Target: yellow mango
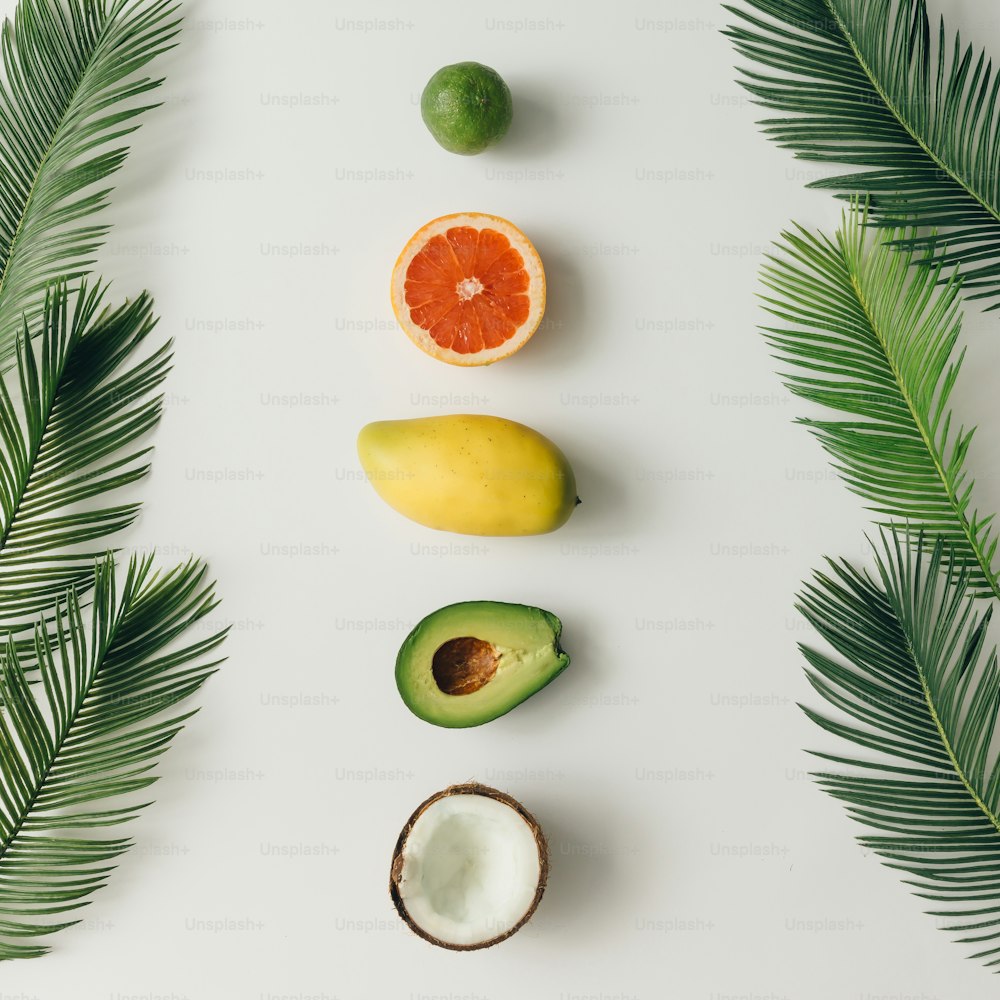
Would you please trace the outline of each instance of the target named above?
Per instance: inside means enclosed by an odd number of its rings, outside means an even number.
[[[550,440],[529,427],[500,417],[483,415],[450,415],[376,422],[364,426],[358,437],[358,453],[368,479],[385,502],[409,519],[435,529],[470,535],[513,536],[549,533],[565,523],[578,502],[574,474],[565,456]]]

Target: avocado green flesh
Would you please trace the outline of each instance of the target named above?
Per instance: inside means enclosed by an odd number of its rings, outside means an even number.
[[[434,612],[419,623],[403,643],[396,662],[396,683],[403,700],[415,715],[436,725],[452,728],[477,726],[503,715],[546,685],[569,665],[569,657],[559,646],[561,623],[557,617],[538,608],[498,602],[478,601],[451,605]],[[433,668],[435,653],[449,641],[464,637],[475,638],[492,644],[499,655],[495,673],[477,690],[462,694],[446,694],[435,680]]]

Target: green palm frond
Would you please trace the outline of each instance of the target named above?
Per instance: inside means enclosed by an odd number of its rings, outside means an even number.
[[[41,627],[34,636],[41,683],[30,686],[16,646],[11,642],[0,659],[0,894],[0,959],[36,957],[49,950],[39,939],[71,924],[60,916],[87,904],[90,895],[105,884],[116,857],[130,846],[127,838],[97,839],[90,832],[129,821],[144,807],[133,795],[155,782],[154,765],[191,713],[170,711],[201,686],[221,661],[211,659],[225,632],[210,632],[193,639],[186,634],[216,606],[212,584],[206,582],[204,568],[194,561],[161,576],[152,572],[150,560],[131,560],[119,597],[111,558],[98,567],[88,622],[74,594],[59,611],[55,639]],[[125,805],[109,807],[107,800],[129,795]]]
[[[104,538],[131,523],[140,508],[137,502],[101,504],[103,497],[146,476],[148,449],[135,444],[159,419],[162,397],[153,394],[170,369],[170,344],[165,344],[138,361],[131,357],[155,325],[151,301],[146,294],[114,310],[101,310],[101,290],[84,288],[72,297],[63,286],[54,288],[46,301],[35,342],[26,335],[20,340],[15,393],[0,380],[0,634],[32,622],[51,608],[73,586],[79,593],[88,587],[96,560],[105,554]]]
[[[1000,673],[995,650],[987,655],[984,649],[990,610],[977,618],[967,573],[951,561],[940,539],[933,545],[892,534],[885,539],[885,555],[878,558],[879,583],[845,563],[830,563],[830,574],[818,574],[801,596],[800,610],[840,656],[839,660],[804,646],[809,679],[816,691],[850,722],[804,710],[820,727],[866,750],[864,758],[819,752],[818,757],[857,769],[853,774],[821,773],[814,776],[827,792],[845,803],[851,817],[877,832],[859,837],[860,843],[880,856],[888,866],[904,872],[916,895],[933,903],[930,913],[989,965],[1000,965],[1000,772],[994,740],[1000,708]]]
[[[72,282],[86,273],[108,227],[84,221],[105,206],[110,189],[102,183],[124,163],[128,151],[121,141],[138,127],[136,119],[153,105],[143,105],[137,100],[161,83],[138,74],[156,56],[171,46],[178,27],[172,2],[120,0],[20,0],[13,22],[6,21],[1,36],[5,83],[0,86],[0,365],[10,357],[25,314],[32,321],[53,281]]]
[[[226,632],[207,629],[205,618],[216,605],[213,586],[197,561],[157,575],[150,559],[133,559],[119,582],[105,538],[133,522],[139,503],[110,496],[146,476],[148,451],[139,441],[158,420],[163,399],[156,392],[170,368],[170,345],[141,350],[155,323],[147,294],[114,309],[104,308],[102,288],[88,286],[86,275],[108,229],[92,217],[108,202],[107,182],[128,154],[124,141],[150,106],[141,99],[161,82],[141,75],[147,63],[172,45],[178,26],[174,0],[22,0],[0,35],[5,80],[0,83],[0,960],[45,954],[45,937],[74,922],[71,917],[106,880],[129,841],[105,831],[131,819],[146,805],[136,795],[155,781],[155,764],[191,713],[172,708],[197,690],[221,662],[213,657]]]
[[[865,169],[811,184],[849,195],[869,195],[879,223],[896,228],[909,224],[935,231],[909,234],[902,242],[905,246],[932,249],[943,264],[960,264],[971,298],[998,298],[1000,291],[1000,80],[985,54],[949,38],[942,20],[935,40],[924,0],[743,0],[743,7],[726,7],[743,22],[727,31],[738,52],[763,68],[741,70],[741,83],[759,104],[782,114],[761,123],[767,136],[805,160],[840,163]]]
[[[763,328],[769,343],[776,349],[786,386],[798,396],[844,414],[841,420],[808,419],[800,421],[816,435],[849,488],[869,502],[882,523],[905,521],[944,538],[971,576],[971,584],[978,594],[1000,596],[1000,585],[992,565],[998,544],[990,516],[981,516],[972,506],[973,483],[963,465],[974,431],[954,426],[948,404],[963,360],[955,352],[961,324],[957,279],[943,276],[939,262],[925,268],[910,267],[917,250],[892,250],[889,245],[900,232],[867,228],[865,211],[854,206],[833,240],[798,228],[782,236],[780,256],[770,257],[761,278],[772,294],[764,297],[765,307],[786,326]]]

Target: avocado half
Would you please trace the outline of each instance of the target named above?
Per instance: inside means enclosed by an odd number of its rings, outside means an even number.
[[[491,601],[473,601],[449,605],[428,615],[413,629],[402,644],[396,662],[396,684],[404,702],[415,715],[435,725],[450,728],[475,727],[502,716],[548,684],[569,665],[569,656],[558,643],[563,625],[555,615],[535,607]]]

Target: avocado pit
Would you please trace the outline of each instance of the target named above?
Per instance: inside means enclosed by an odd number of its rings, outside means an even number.
[[[492,643],[472,636],[464,636],[448,640],[437,649],[432,660],[432,675],[439,689],[447,695],[466,695],[476,692],[486,685],[496,674],[500,659],[500,653]]]

